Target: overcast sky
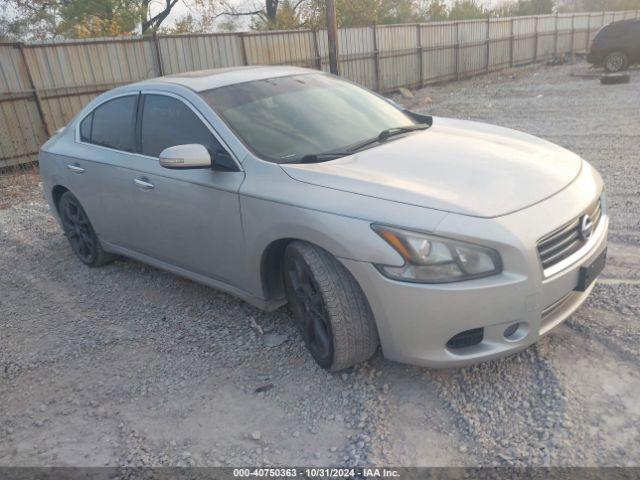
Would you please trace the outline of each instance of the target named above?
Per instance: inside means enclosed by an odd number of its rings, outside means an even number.
[[[173,24],[179,19],[190,13],[196,18],[200,15],[197,8],[191,0],[179,0],[167,18],[163,23],[163,26],[169,26]],[[241,11],[249,11],[257,4],[262,4],[255,0],[229,0],[229,2]],[[155,0],[151,4],[151,14],[156,13],[162,9],[165,2],[162,0]],[[248,29],[250,18],[249,16],[237,17],[238,23],[241,29]]]

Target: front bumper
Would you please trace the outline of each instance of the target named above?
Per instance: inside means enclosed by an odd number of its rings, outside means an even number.
[[[374,313],[384,355],[391,360],[432,367],[458,366],[501,357],[526,348],[567,318],[586,300],[594,285],[583,292],[574,291],[578,283],[580,267],[591,264],[606,247],[609,220],[605,205],[599,225],[590,242],[572,264],[549,277],[544,276],[536,248],[537,240],[574,217],[598,196],[601,185],[586,181],[591,188],[584,189],[585,185],[573,185],[551,198],[537,205],[504,217],[485,219],[449,215],[438,228],[436,233],[464,240],[486,239],[484,244],[500,250],[505,268],[501,274],[476,280],[444,284],[415,284],[386,279],[371,263],[342,259],[343,263],[359,282],[368,299]],[[483,341],[463,348],[449,348],[446,343],[460,332],[483,328]],[[505,337],[505,329],[516,322],[520,325],[515,333]]]

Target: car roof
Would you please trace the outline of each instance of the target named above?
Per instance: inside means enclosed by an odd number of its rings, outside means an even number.
[[[604,26],[603,29],[611,28],[628,26],[635,25],[640,25],[640,19],[623,19],[625,20],[621,20],[613,22]]]
[[[248,66],[223,68],[186,72],[148,79],[137,83],[137,86],[157,85],[158,83],[182,85],[197,92],[245,82],[300,74],[319,73],[317,70],[291,66],[261,66]]]

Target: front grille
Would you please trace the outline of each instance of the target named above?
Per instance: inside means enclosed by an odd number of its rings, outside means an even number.
[[[543,269],[549,268],[565,259],[583,247],[587,241],[580,234],[582,215],[588,214],[593,224],[592,232],[595,230],[601,217],[601,200],[599,199],[594,205],[577,218],[568,223],[541,239],[538,243],[537,248]]]

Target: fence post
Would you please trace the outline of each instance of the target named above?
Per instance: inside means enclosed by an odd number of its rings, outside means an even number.
[[[421,25],[418,23],[416,26],[417,43],[418,61],[418,83],[420,88],[424,88],[424,83],[423,60],[423,54],[421,38]]]
[[[315,27],[312,29],[313,41],[313,46],[314,50],[315,60],[316,69],[321,70],[322,68],[322,64],[319,49],[317,34],[317,30]]]
[[[514,20],[513,16],[510,20],[510,28],[509,55],[509,68],[513,68],[514,48]]]
[[[244,65],[248,65],[248,60],[247,56],[246,47],[244,36],[244,32],[240,32],[239,31],[238,36],[240,40],[242,64]]]
[[[591,27],[591,12],[589,12],[588,15],[587,32],[585,44],[585,52],[588,53],[590,49],[590,45]]]
[[[534,53],[533,64],[537,63],[538,53],[538,45],[539,41],[538,28],[539,16],[535,16],[534,31]]]
[[[571,22],[571,60],[572,64],[575,63],[575,13],[572,13]]]
[[[156,55],[156,59],[158,67],[159,76],[164,76],[164,67],[161,54],[159,43],[156,32],[154,31],[152,35],[152,38]]]
[[[558,14],[556,11],[555,18],[555,22],[554,29],[555,27],[554,44],[554,58],[557,57],[558,53],[558,39],[559,35],[558,28]]]
[[[377,39],[377,28],[375,23],[371,25],[373,39],[374,59],[374,69],[376,85],[376,91],[380,93],[381,86],[379,58],[378,44]]]
[[[17,44],[17,48],[19,49],[21,57],[25,67],[30,88],[33,92],[37,110],[41,121],[45,131],[47,137],[51,137],[52,133],[45,116],[42,104],[42,101],[39,92],[36,88],[28,61],[24,51],[24,44],[21,42]]]
[[[490,17],[487,17],[486,28],[486,36],[487,40],[486,41],[486,72],[489,73],[490,57]]]
[[[454,49],[455,55],[455,79],[459,81],[459,55],[460,51],[459,30],[459,23],[457,20],[455,23],[455,51]]]

